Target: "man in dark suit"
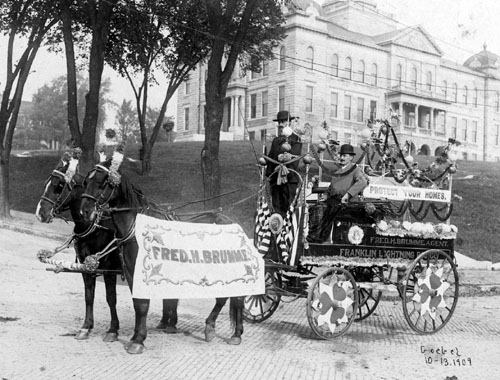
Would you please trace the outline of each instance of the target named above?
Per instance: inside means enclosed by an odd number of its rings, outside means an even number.
[[[278,135],[273,140],[268,155],[272,160],[282,163],[286,162],[301,155],[302,147],[302,143],[299,136],[292,131],[290,127],[290,121],[296,118],[291,116],[288,111],[278,111],[277,118],[272,121],[278,122]],[[296,195],[299,179],[295,173],[289,172],[286,178],[279,178],[280,174],[278,169],[279,165],[274,162],[267,162],[266,176],[270,178],[272,204],[274,211],[279,213],[284,217],[290,204]],[[297,171],[299,166],[299,160],[296,160],[285,167]]]

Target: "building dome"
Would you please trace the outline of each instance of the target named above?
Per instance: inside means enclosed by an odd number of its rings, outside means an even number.
[[[492,68],[496,69],[500,67],[500,57],[497,55],[487,50],[487,45],[484,43],[482,51],[472,56],[464,62],[464,66],[468,67],[474,70],[481,70],[485,69]]]

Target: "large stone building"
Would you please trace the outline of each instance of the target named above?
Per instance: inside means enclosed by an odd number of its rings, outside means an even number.
[[[275,59],[264,63],[260,73],[249,73],[241,78],[237,69],[227,89],[221,139],[263,139],[267,135],[276,133],[274,119],[278,110],[285,109],[300,117],[300,123],[309,123],[315,131],[326,125],[335,138],[344,143],[360,144],[360,133],[365,127],[367,119],[388,118],[390,109],[399,115],[401,122],[396,131],[400,141],[410,140],[421,154],[431,155],[451,137],[463,142],[457,149],[464,159],[475,160],[500,161],[500,58],[486,49],[472,56],[462,66],[447,59],[433,37],[420,26],[401,28],[392,16],[378,10],[373,0],[330,0],[321,5],[311,0],[297,0],[294,8],[288,9],[285,38],[277,49]],[[201,65],[180,89],[178,95],[177,139],[203,139],[204,128],[203,121],[205,68]]]

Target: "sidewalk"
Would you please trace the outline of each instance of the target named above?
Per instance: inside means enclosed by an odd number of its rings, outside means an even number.
[[[489,261],[477,261],[455,251],[460,281],[460,284],[467,287],[469,295],[487,295],[500,294],[500,263],[493,264]],[[52,223],[40,223],[33,214],[11,210],[12,219],[9,221],[0,221],[0,228],[4,228],[20,232],[52,239],[63,242],[70,236],[73,230],[73,224],[56,218]]]

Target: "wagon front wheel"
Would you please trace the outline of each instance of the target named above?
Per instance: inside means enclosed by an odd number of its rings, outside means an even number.
[[[355,319],[359,301],[358,290],[353,276],[345,269],[332,266],[316,277],[308,291],[307,304],[307,316],[310,327],[317,336],[322,339],[332,339],[343,335],[348,329]]]
[[[459,280],[456,266],[448,254],[440,250],[428,250],[418,256],[408,269],[402,283],[401,294],[403,301],[403,309],[406,320],[412,329],[420,334],[431,334],[443,328],[451,318],[458,301],[459,291]]]
[[[246,296],[244,302],[243,318],[246,322],[253,323],[259,323],[269,318],[277,309],[281,300],[281,295],[278,293],[282,283],[280,274],[275,270],[267,270],[265,274],[265,294],[261,295]]]

